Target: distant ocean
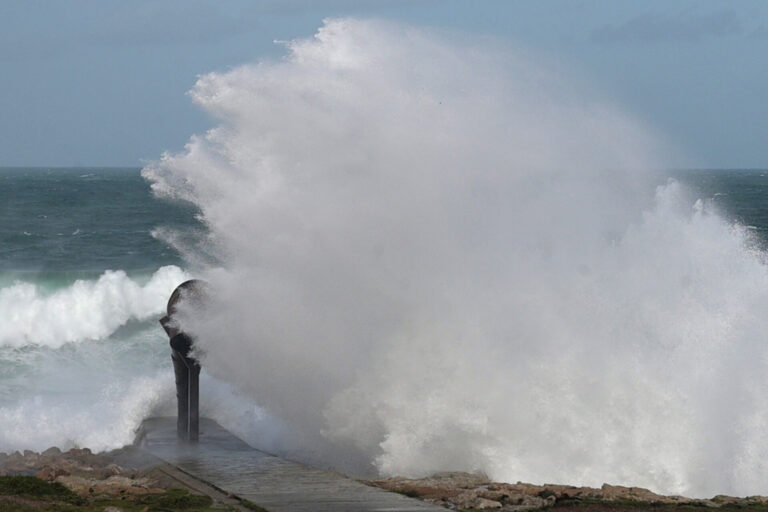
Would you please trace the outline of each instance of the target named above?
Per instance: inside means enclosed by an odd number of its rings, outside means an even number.
[[[173,389],[167,341],[157,322],[171,289],[191,274],[180,254],[152,234],[157,229],[172,229],[182,233],[203,231],[192,205],[156,200],[138,168],[0,168],[0,451],[82,445],[103,451],[131,442],[135,427],[147,415],[173,411]],[[703,170],[668,173],[691,187],[703,201],[711,201],[727,218],[752,232],[756,246],[768,247],[768,170]]]

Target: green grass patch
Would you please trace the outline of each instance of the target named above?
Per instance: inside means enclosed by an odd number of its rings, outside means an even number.
[[[9,496],[17,496],[22,498],[34,500],[57,501],[75,504],[81,504],[84,500],[61,484],[48,482],[32,476],[8,476],[4,477],[0,477],[0,495]]]
[[[35,477],[25,476],[15,476],[11,477],[0,477],[0,512],[102,512],[106,507],[113,506],[125,512],[175,512],[179,511],[190,512],[222,512],[222,509],[211,509],[213,502],[210,497],[191,494],[184,489],[171,489],[164,493],[120,498],[92,499],[84,499],[60,484],[47,482]],[[260,512],[264,510],[254,505],[253,510]]]

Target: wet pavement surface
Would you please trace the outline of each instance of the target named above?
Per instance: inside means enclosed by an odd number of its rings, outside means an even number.
[[[332,511],[341,512],[364,511],[444,511],[445,509],[394,493],[371,487],[337,473],[313,468],[262,452],[250,446],[210,419],[200,418],[200,441],[196,444],[181,443],[176,437],[176,418],[151,418],[144,421],[137,437],[137,444],[142,450],[163,460],[189,475],[273,512],[317,512]]]

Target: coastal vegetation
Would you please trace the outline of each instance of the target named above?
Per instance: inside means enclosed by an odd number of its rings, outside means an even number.
[[[207,496],[194,495],[183,489],[169,489],[164,492],[139,495],[126,494],[118,497],[105,494],[92,496],[86,498],[81,496],[57,482],[48,482],[33,476],[0,476],[0,512],[49,512],[160,512],[173,511],[206,512],[215,510],[221,512],[221,508],[212,509],[212,499]]]

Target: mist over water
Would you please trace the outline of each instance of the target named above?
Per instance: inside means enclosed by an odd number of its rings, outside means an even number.
[[[193,201],[211,233],[200,249],[221,263],[198,272],[216,288],[209,314],[190,317],[206,370],[259,404],[267,420],[219,411],[230,427],[284,452],[356,473],[417,476],[444,470],[483,470],[496,480],[598,485],[608,482],[690,495],[765,493],[768,371],[765,344],[768,277],[762,257],[746,230],[729,222],[674,180],[657,187],[658,179],[647,170],[665,167],[665,145],[629,116],[513,50],[387,23],[346,19],[326,21],[314,38],[287,43],[287,57],[202,76],[190,95],[219,124],[206,134],[193,136],[182,153],[167,155],[142,171],[157,194]],[[199,261],[194,248],[183,246],[190,261]]]

